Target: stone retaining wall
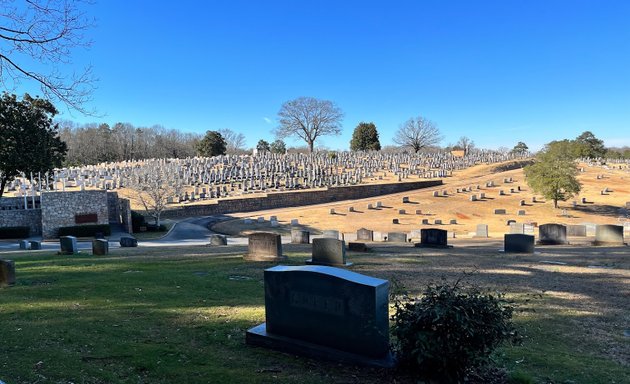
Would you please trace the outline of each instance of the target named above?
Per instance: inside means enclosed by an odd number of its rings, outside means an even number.
[[[75,215],[82,214],[97,213],[97,224],[109,224],[108,202],[107,191],[78,191],[76,192],[47,192],[41,195],[41,211],[42,235],[44,239],[56,238],[58,227],[75,226]]]
[[[331,187],[326,189],[310,191],[297,191],[278,193],[263,194],[259,197],[218,200],[218,202],[204,205],[191,205],[167,210],[162,213],[162,218],[172,218],[213,215],[240,212],[247,212],[270,209],[310,205],[347,200],[366,198],[437,186],[442,185],[442,180],[421,181],[404,183],[359,185],[355,186]]]
[[[18,210],[0,210],[0,227],[28,226],[30,229],[30,236],[37,236],[41,235],[42,229],[42,213],[41,209],[20,209]]]

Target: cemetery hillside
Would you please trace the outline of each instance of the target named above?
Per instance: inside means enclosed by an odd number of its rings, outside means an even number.
[[[627,383],[629,365],[630,259],[626,243],[630,230],[630,162],[622,158],[593,157],[577,151],[577,141],[553,142],[534,155],[524,145],[501,151],[475,149],[465,141],[456,148],[413,150],[325,151],[278,153],[259,143],[261,150],[212,156],[167,157],[115,161],[21,173],[7,179],[0,203],[0,320],[6,332],[0,344],[0,379],[3,383],[66,382],[105,383],[269,383]],[[203,148],[213,148],[224,144],[207,142]]]
[[[475,1],[339,2],[226,1],[162,2],[66,0],[4,0],[0,2],[0,384],[616,384],[630,384],[630,196],[629,75],[630,1]]]

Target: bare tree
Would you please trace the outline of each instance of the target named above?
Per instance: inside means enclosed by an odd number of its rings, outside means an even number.
[[[463,150],[465,155],[468,155],[473,148],[474,150],[475,146],[474,141],[469,138],[466,136],[461,136],[456,145],[456,147],[462,148],[460,149]]]
[[[435,123],[419,115],[417,118],[411,118],[399,127],[393,139],[394,142],[399,145],[412,148],[416,153],[426,147],[434,145],[438,143],[443,139]]]
[[[220,129],[219,131],[226,142],[226,153],[231,154],[241,153],[244,152],[244,148],[246,139],[242,133],[237,133],[229,129]]]
[[[297,136],[306,142],[310,152],[313,152],[315,140],[319,137],[325,135],[339,135],[341,132],[341,121],[344,115],[342,111],[333,102],[326,100],[321,100],[310,97],[301,97],[293,100],[285,102],[278,113],[280,125],[275,132],[277,138],[281,139],[286,137]]]
[[[48,99],[58,99],[71,108],[83,113],[88,113],[83,105],[88,101],[93,89],[94,80],[89,66],[78,74],[67,74],[60,69],[66,69],[72,64],[70,57],[73,50],[78,47],[88,47],[91,43],[82,35],[92,25],[81,9],[82,0],[28,0],[21,2],[14,0],[4,0],[0,4],[0,81],[6,90],[13,90],[24,80],[38,82],[44,97]]]
[[[128,185],[130,189],[134,190],[133,199],[142,204],[148,215],[154,218],[156,227],[160,225],[160,218],[161,214],[166,208],[169,197],[175,196],[180,194],[182,190],[182,184],[175,166],[163,160],[152,160],[135,169]]]

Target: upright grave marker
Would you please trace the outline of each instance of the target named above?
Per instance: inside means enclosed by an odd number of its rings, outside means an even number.
[[[256,232],[248,235],[248,252],[244,257],[245,260],[252,261],[283,261],[288,258],[282,254],[281,236],[279,234],[263,232]]]
[[[594,245],[624,245],[623,226],[617,225],[597,225],[596,228]]]
[[[78,253],[77,242],[77,241],[76,237],[72,236],[61,236],[59,240],[60,240],[60,253],[63,254],[74,254]]]
[[[327,238],[317,238],[313,239],[312,250],[312,258],[306,261],[307,264],[320,265],[339,267],[349,266],[353,264],[346,261],[346,251],[345,242],[342,240]]]
[[[560,245],[567,244],[567,230],[566,226],[559,224],[549,223],[551,224],[544,224],[539,226],[539,237],[538,244],[547,245]]]
[[[10,286],[15,284],[16,280],[15,275],[15,266],[14,261],[10,260],[4,260],[0,259],[0,287]]]
[[[533,235],[519,234],[504,234],[504,252],[509,253],[534,253],[534,244],[535,238]]]
[[[390,367],[394,364],[389,347],[389,325],[388,304],[389,282],[338,268],[323,266],[304,266],[298,267],[278,266],[264,271],[265,291],[265,308],[266,322],[247,331],[246,342],[251,345],[256,345],[328,360],[381,367]]]
[[[448,232],[445,230],[433,228],[425,228],[421,230],[421,242],[414,245],[417,247],[447,248],[450,247],[447,242]]]
[[[95,255],[107,255],[109,251],[108,242],[107,240],[103,239],[95,239],[93,240],[92,241],[92,254]]]

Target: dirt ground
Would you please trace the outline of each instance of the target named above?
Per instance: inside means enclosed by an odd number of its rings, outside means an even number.
[[[599,166],[578,165],[585,171],[578,174],[583,189],[580,194],[554,208],[552,203],[533,193],[526,184],[523,169],[501,171],[501,164],[476,166],[460,172],[455,172],[453,176],[443,179],[444,186],[423,189],[379,197],[302,207],[278,209],[229,215],[235,218],[251,218],[264,217],[267,221],[265,225],[246,225],[240,220],[221,223],[214,227],[216,231],[231,234],[245,234],[253,230],[277,230],[270,227],[268,220],[272,215],[277,217],[282,230],[287,231],[292,219],[298,219],[299,224],[315,233],[327,229],[334,229],[346,233],[356,232],[360,227],[382,232],[406,232],[427,227],[435,227],[435,219],[442,220],[443,224],[436,226],[454,233],[458,237],[468,237],[475,232],[476,224],[488,224],[490,237],[502,237],[509,229],[506,221],[513,220],[521,223],[602,224],[622,225],[624,221],[630,222],[630,218],[624,217],[619,212],[630,200],[630,169],[626,166],[607,169]],[[479,198],[482,192],[486,198],[470,202],[470,196],[474,194]],[[379,209],[367,209],[368,203],[375,207],[378,201],[384,206]],[[494,209],[506,209],[506,214],[494,214]],[[494,187],[486,187],[486,182],[494,181]],[[473,189],[469,192],[456,192],[469,187]],[[402,197],[409,197],[409,203],[402,203]],[[429,225],[421,224],[423,219],[429,219]],[[518,210],[524,210],[526,215],[518,215]],[[393,219],[398,219],[400,224],[393,224]],[[432,196],[436,190],[441,197]],[[449,224],[451,220],[456,220],[457,224]],[[525,200],[525,206],[520,205],[521,200]],[[334,209],[336,214],[330,214],[330,209]],[[601,193],[606,187],[610,192]],[[504,183],[510,177],[512,182]],[[506,195],[499,195],[502,189]],[[350,206],[354,208],[354,212],[349,211]],[[447,196],[442,196],[443,191],[447,192]],[[581,203],[583,197],[587,203]],[[578,204],[573,207],[573,200]],[[399,213],[404,208],[405,214]]]

